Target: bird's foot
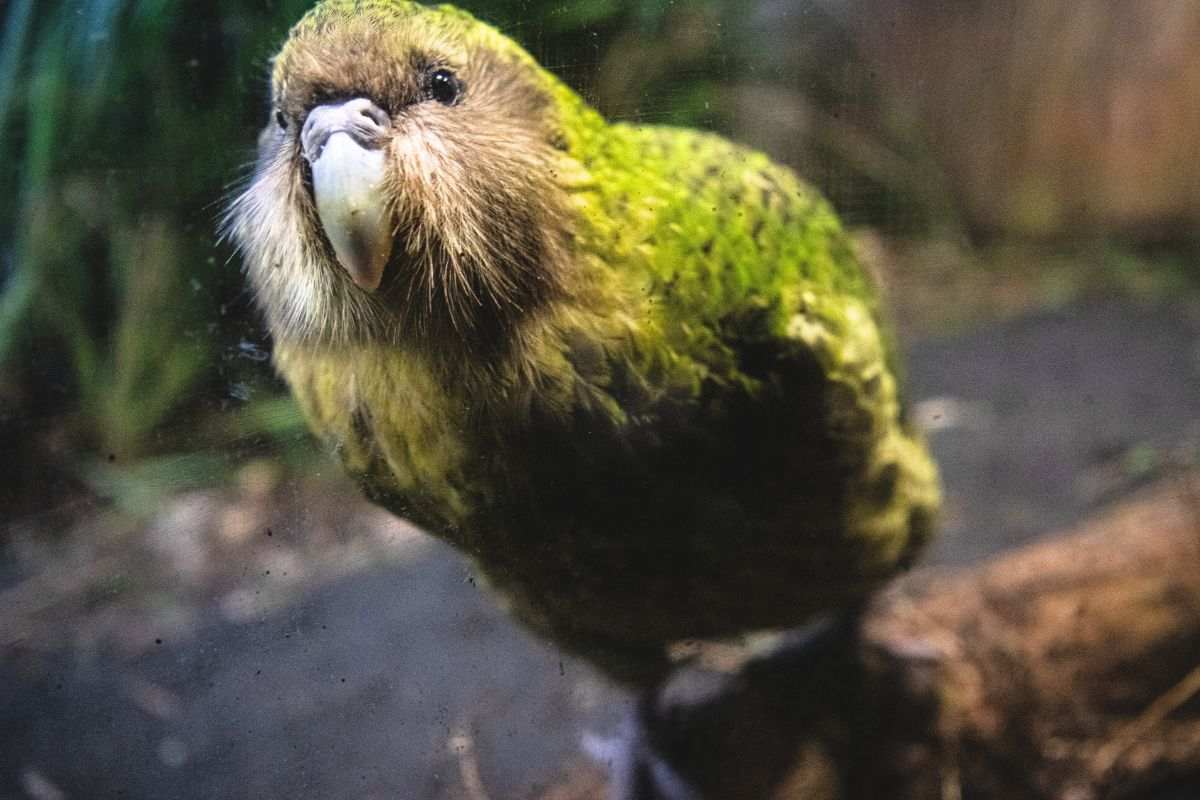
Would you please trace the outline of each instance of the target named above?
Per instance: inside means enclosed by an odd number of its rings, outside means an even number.
[[[656,752],[647,734],[651,706],[655,700],[657,690],[648,690],[632,705],[618,732],[608,737],[585,733],[583,744],[584,751],[595,761],[608,769],[610,777],[608,800],[703,800],[703,796],[682,777],[669,762]]]
[[[729,797],[767,797],[785,776],[801,742],[825,719],[840,717],[858,691],[857,657],[858,611],[835,615],[782,636],[770,651],[756,656],[732,673],[686,664],[637,699],[619,733],[611,738],[589,737],[584,748],[611,771],[611,800],[710,800]]]

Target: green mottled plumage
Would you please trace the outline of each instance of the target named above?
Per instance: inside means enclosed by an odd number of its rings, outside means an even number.
[[[934,466],[902,418],[891,348],[880,328],[876,297],[831,209],[815,192],[765,157],[711,135],[678,129],[608,124],[502,34],[451,8],[423,9],[402,2],[327,0],[298,25],[275,66],[276,95],[283,98],[307,44],[356,19],[462,55],[483,47],[549,101],[536,114],[546,142],[543,158],[565,255],[553,268],[558,289],[514,312],[510,324],[453,329],[418,328],[405,337],[326,339],[293,332],[263,303],[277,337],[276,362],[318,433],[332,444],[372,497],[469,553],[523,621],[628,680],[648,680],[659,672],[665,643],[799,624],[816,612],[847,606],[909,563],[928,537],[939,496]],[[496,346],[470,345],[473,330],[499,331]]]

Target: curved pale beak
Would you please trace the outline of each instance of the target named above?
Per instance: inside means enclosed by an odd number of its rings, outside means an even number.
[[[391,124],[387,114],[365,97],[344,102],[320,106],[309,112],[301,134],[302,153],[311,166],[314,193],[318,216],[339,262],[360,288],[371,292],[379,287],[393,247],[394,225],[391,207],[385,195],[386,145]]]

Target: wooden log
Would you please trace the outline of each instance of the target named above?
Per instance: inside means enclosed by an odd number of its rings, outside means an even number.
[[[1013,552],[980,567],[953,574],[933,570],[916,574],[879,598],[868,617],[862,641],[869,696],[878,704],[907,710],[934,702],[922,729],[906,731],[893,720],[877,720],[892,735],[881,738],[866,787],[911,786],[911,791],[873,795],[897,797],[1061,798],[1065,800],[1146,796],[1200,776],[1200,476],[1175,477],[1070,532]]]
[[[1005,554],[979,566],[958,570],[926,569],[901,580],[874,600],[859,625],[835,628],[751,660],[732,671],[695,668],[681,671],[652,705],[652,748],[700,798],[959,800],[1089,800],[1200,796],[1200,475],[1171,478],[1066,533]]]

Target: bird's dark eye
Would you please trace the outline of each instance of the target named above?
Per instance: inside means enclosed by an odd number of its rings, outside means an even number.
[[[447,69],[437,69],[430,73],[427,79],[426,92],[429,98],[445,105],[453,105],[460,99],[463,88],[462,83],[453,72]]]
[[[288,119],[282,110],[277,109],[274,113],[274,119],[278,127],[282,130],[286,131],[288,127]]]

